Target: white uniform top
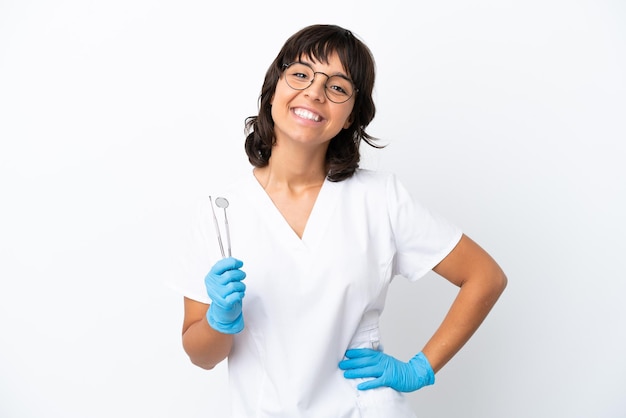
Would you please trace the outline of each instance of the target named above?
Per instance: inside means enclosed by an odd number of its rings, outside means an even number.
[[[243,302],[244,330],[236,335],[228,363],[234,417],[312,417],[317,418],[414,417],[403,395],[389,388],[360,391],[355,388],[360,379],[345,379],[338,365],[348,347],[379,347],[378,321],[385,303],[388,286],[396,274],[414,281],[424,275],[443,259],[460,240],[461,230],[413,201],[394,175],[359,169],[352,178],[340,182],[324,181],[301,239],[295,234],[252,174],[224,189],[207,191],[207,198],[199,204],[197,221],[176,287],[187,297],[205,303],[209,303],[203,280],[212,265],[221,257],[208,198],[225,197],[229,202],[227,213],[230,229],[233,257],[243,260],[247,289]],[[219,221],[223,223],[223,210],[215,207]],[[226,247],[225,230],[221,224],[223,242]]]

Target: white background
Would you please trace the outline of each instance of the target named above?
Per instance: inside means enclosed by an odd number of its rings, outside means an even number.
[[[623,1],[581,0],[473,1],[255,1],[233,2],[133,0],[85,1],[0,0],[0,417],[224,417],[225,366],[208,373],[190,365],[180,346],[182,299],[162,285],[171,259],[170,243],[186,204],[202,193],[208,178],[232,175],[250,169],[243,151],[243,119],[256,113],[257,99],[265,71],[289,34],[311,23],[337,23],[350,29],[370,46],[378,63],[377,116],[369,131],[389,146],[382,151],[366,151],[362,166],[395,171],[420,201],[461,226],[499,261],[510,279],[507,290],[474,338],[438,375],[437,384],[410,395],[420,417],[522,418],[565,417],[626,417],[626,289],[624,267],[626,214],[626,6]],[[387,351],[405,360],[421,349],[454,296],[455,289],[433,273],[414,285],[394,281],[383,323]]]

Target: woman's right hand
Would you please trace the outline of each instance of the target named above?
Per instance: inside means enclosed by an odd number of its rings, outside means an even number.
[[[217,262],[211,269],[205,278],[205,284],[208,295],[212,301],[206,314],[209,325],[214,329],[222,333],[229,334],[234,334],[239,332],[244,328],[244,324],[242,310],[242,301],[245,294],[246,285],[241,281],[246,277],[246,273],[239,269],[243,266],[243,262],[232,257],[228,257]]]

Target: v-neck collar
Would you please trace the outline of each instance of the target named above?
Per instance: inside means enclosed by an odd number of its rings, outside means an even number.
[[[307,221],[301,239],[298,235],[292,228],[257,179],[252,170],[249,175],[250,189],[254,198],[252,200],[261,214],[263,219],[276,228],[276,234],[279,234],[292,242],[296,245],[303,246],[310,249],[315,247],[321,240],[325,231],[328,226],[330,217],[339,200],[339,194],[342,182],[331,182],[326,178],[323,183],[314,203],[310,214]]]

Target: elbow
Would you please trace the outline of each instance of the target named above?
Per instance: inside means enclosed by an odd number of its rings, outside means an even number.
[[[492,275],[491,286],[491,291],[493,296],[496,301],[507,287],[508,283],[508,279],[506,275],[502,270],[498,268],[496,272]]]
[[[507,276],[503,273],[502,274],[500,286],[501,288],[501,293],[505,290],[508,284],[508,280]]]
[[[216,355],[215,351],[203,346],[198,346],[190,342],[183,339],[183,348],[189,359],[192,364],[204,370],[213,370],[227,355]]]
[[[499,273],[496,280],[498,288],[499,288],[500,294],[505,290],[508,284],[508,279],[505,273],[500,269],[499,268]]]
[[[468,284],[468,288],[471,288],[478,292],[479,297],[486,306],[492,307],[500,297],[508,285],[508,278],[500,267],[494,263],[489,269],[485,270],[465,281],[461,284],[461,288]]]
[[[189,356],[190,362],[194,365],[202,369],[207,370],[211,370],[217,365],[197,360],[199,359],[194,359],[193,357]]]
[[[207,370],[211,370],[218,364],[211,360],[211,358],[205,353],[200,353],[193,349],[193,347],[190,348],[185,346],[183,343],[183,348],[189,359],[192,364],[202,369]]]
[[[202,353],[196,353],[193,349],[189,349],[183,345],[184,350],[188,357],[190,361],[193,365],[205,370],[209,370],[213,369],[217,364],[209,359],[206,354],[202,356]]]

